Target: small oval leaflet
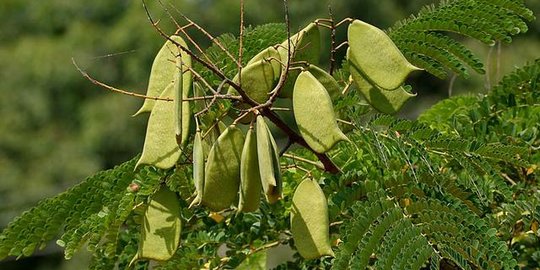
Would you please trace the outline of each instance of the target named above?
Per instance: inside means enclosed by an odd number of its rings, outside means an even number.
[[[259,171],[259,165],[257,153],[257,136],[252,127],[251,126],[247,133],[241,157],[240,174],[241,183],[240,186],[240,192],[238,210],[240,212],[251,212],[255,211],[259,208],[261,191],[262,187],[261,182],[261,177]]]
[[[204,183],[204,176],[205,164],[203,144],[200,130],[197,130],[194,138],[193,149],[193,177],[196,193],[196,198],[193,200],[192,205],[196,205],[200,203],[202,198]]]
[[[236,202],[238,194],[240,181],[240,167],[241,157],[244,141],[244,136],[241,130],[234,125],[231,125],[220,135],[210,150],[205,169],[205,176],[202,200],[202,204],[206,206],[213,211],[220,211],[229,207]]]
[[[421,70],[408,62],[401,52],[388,36],[380,29],[374,26],[358,20],[354,20],[350,25],[348,31],[348,40],[351,52],[350,57],[354,59],[354,62],[358,64],[358,68],[362,71],[371,82],[381,88],[388,90],[396,89],[401,86],[406,78],[412,71]]]
[[[282,196],[282,181],[277,146],[273,137],[265,121],[263,116],[259,115],[256,120],[257,148],[257,152],[261,182],[268,202],[273,203],[277,202]]]
[[[335,256],[330,244],[329,235],[329,222],[327,201],[323,192],[317,183],[310,179],[306,179],[299,184],[294,193],[292,201],[291,216],[291,232],[297,249],[301,256],[306,259],[315,259],[325,255],[330,256]]]
[[[152,195],[151,200],[146,210],[142,226],[141,238],[138,251],[132,262],[139,259],[150,259],[162,261],[170,259],[175,253],[180,241],[181,228],[180,205],[178,198],[175,192],[169,190],[166,186],[162,186]]]
[[[338,127],[336,118],[331,99],[328,93],[322,84],[308,71],[303,71],[298,77],[294,86],[293,99],[293,108],[294,114],[299,131],[301,135],[312,149],[319,153],[324,153],[331,149],[337,142],[348,139]]]
[[[169,84],[173,82],[177,69],[173,60],[178,53],[178,48],[174,43],[169,40],[167,40],[157,54],[153,62],[149,79],[147,91],[146,95],[154,97],[156,96],[160,96]],[[156,101],[151,99],[145,99],[143,104],[139,110],[133,115],[135,116],[152,110],[156,103]],[[176,35],[174,35],[169,38],[180,44],[185,44],[182,38]]]
[[[148,122],[145,140],[141,156],[137,164],[136,168],[143,164],[153,165],[154,166],[163,169],[168,169],[174,166],[180,157],[181,151],[175,139],[175,114],[174,112],[175,106],[173,102],[162,101],[158,101],[151,112]],[[160,97],[163,98],[172,98],[174,95],[174,85],[171,83],[165,90]]]
[[[351,59],[349,59],[349,68],[351,76],[357,88],[371,106],[372,106],[377,110],[383,113],[390,114],[394,114],[399,111],[406,102],[411,98],[417,96],[408,92],[402,87],[393,90],[383,90],[372,84],[367,80]]]

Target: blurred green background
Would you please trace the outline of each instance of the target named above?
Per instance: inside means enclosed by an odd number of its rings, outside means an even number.
[[[141,93],[145,90],[153,57],[164,41],[150,25],[140,1],[116,0],[96,0],[92,1],[70,0],[31,1],[1,0],[0,5],[0,118],[0,229],[6,226],[9,221],[44,198],[52,196],[74,185],[98,170],[109,168],[136,155],[142,148],[146,116],[131,118],[142,100],[109,92],[94,85],[82,77],[71,63],[72,56],[81,67],[100,80],[123,89],[128,89]],[[367,0],[336,0],[331,2],[335,18],[355,17],[384,28],[418,11],[420,7],[435,1]],[[239,12],[237,0],[178,0],[164,3],[173,5],[212,33],[238,32]],[[503,44],[499,55],[496,48],[492,52],[491,84],[497,80],[497,74],[501,75],[540,56],[540,21],[531,22],[528,34],[517,36],[511,45]],[[86,259],[84,255],[63,263],[61,250],[53,244],[34,256],[16,261],[12,258],[0,263],[0,269],[82,269]],[[420,97],[406,107],[404,116],[415,117],[422,109],[447,96],[449,82],[424,74],[414,79],[413,84]],[[291,29],[298,29],[313,19],[328,16],[328,1],[290,0]],[[252,25],[283,21],[283,1],[246,1],[246,23]],[[484,76],[473,76],[470,80],[456,79],[453,94],[487,91]],[[173,31],[173,25],[162,7],[155,1],[149,1],[150,9],[165,29]],[[466,41],[483,60],[487,59],[490,48],[475,41]],[[539,16],[540,12],[540,0],[528,0],[529,7]],[[345,37],[345,28],[337,33],[342,41]],[[200,35],[196,35],[205,47],[209,43]],[[501,68],[497,71],[496,66],[498,54]]]

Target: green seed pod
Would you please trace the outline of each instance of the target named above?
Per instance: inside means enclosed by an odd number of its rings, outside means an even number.
[[[275,83],[274,74],[274,69],[273,64],[268,61],[264,60],[259,60],[261,61],[254,62],[248,65],[242,69],[241,86],[244,91],[250,98],[259,103],[263,103],[267,100],[269,96],[269,92],[273,89]],[[238,95],[237,91],[231,86],[228,91],[229,94]],[[233,81],[237,84],[239,79],[237,74]]]
[[[181,207],[176,193],[170,190],[166,186],[162,186],[156,193],[152,195],[151,200],[146,210],[142,224],[141,238],[138,251],[131,263],[138,259],[149,259],[163,261],[169,260],[175,253],[180,241],[181,227],[182,226],[180,213]]]
[[[290,38],[292,48],[291,53],[295,61],[305,61],[312,64],[318,64],[320,55],[320,32],[318,26],[314,23],[310,23],[310,24]],[[288,59],[288,46],[289,42],[286,40],[282,42],[278,48],[278,51],[281,56],[281,60],[284,62]]]
[[[302,257],[306,259],[315,259],[324,256],[335,256],[331,247],[329,237],[329,222],[327,201],[323,192],[317,182],[307,179],[299,184],[294,193],[292,201],[291,216],[291,231],[296,248]]]
[[[256,120],[257,132],[257,152],[260,176],[264,192],[269,203],[274,203],[282,197],[282,181],[279,160],[278,149],[273,137],[265,121],[263,116],[259,115]]]
[[[185,147],[189,138],[192,113],[190,107],[189,101],[182,101],[189,97],[192,86],[192,75],[189,69],[191,66],[191,56],[182,51],[176,58],[176,71],[174,84],[175,92],[174,98],[175,106],[175,121],[176,125],[175,131],[177,143],[181,148]],[[180,43],[185,47],[188,47],[184,42]]]
[[[241,155],[244,142],[244,136],[238,127],[231,125],[221,134],[213,145],[209,153],[205,169],[205,176],[202,200],[202,204],[206,206],[213,211],[219,211],[229,207],[236,202],[240,183],[240,169]]]
[[[351,57],[368,80],[379,87],[388,90],[396,89],[401,86],[406,78],[412,71],[421,70],[408,62],[401,52],[388,36],[381,30],[374,26],[358,20],[354,20],[350,25],[348,31],[348,40],[351,52]]]
[[[158,53],[153,61],[146,96],[160,96],[165,89],[174,79],[177,69],[174,63],[175,56],[179,54],[178,48],[174,43],[169,40],[167,40]],[[133,115],[135,116],[145,112],[150,112],[156,103],[156,101],[151,99],[145,99],[143,104],[139,110]],[[180,44],[186,44],[181,37],[174,35],[169,38]]]
[[[315,65],[310,64],[307,69],[324,87],[327,91],[331,98],[334,100],[341,96],[341,88],[337,81],[336,82],[335,78],[324,70],[319,67]]]
[[[301,135],[312,149],[319,153],[324,153],[331,149],[337,142],[348,139],[338,127],[336,118],[331,99],[328,93],[322,84],[308,71],[303,71],[298,77],[294,87],[293,98],[293,109],[295,118]]]
[[[383,90],[372,84],[367,80],[351,59],[349,59],[349,67],[351,76],[357,88],[371,106],[372,106],[377,110],[383,113],[390,114],[396,114],[408,100],[417,95],[407,92],[402,86],[394,90]]]
[[[257,153],[257,136],[252,127],[248,130],[242,152],[240,170],[240,177],[241,181],[238,211],[243,212],[251,212],[255,211],[259,208],[261,189],[262,189],[261,178],[259,171],[259,165]]]
[[[181,153],[181,151],[175,139],[175,123],[174,102],[160,101],[154,106],[149,118],[144,145],[141,156],[137,164],[136,168],[143,164],[153,165],[154,166],[163,169],[167,169],[173,167],[176,163]],[[171,83],[160,96],[162,98],[172,98],[174,94],[174,85]]]
[[[200,203],[202,198],[204,183],[204,176],[205,164],[203,144],[200,129],[195,134],[193,146],[193,175],[194,183],[197,195],[192,204],[195,205]]]
[[[320,55],[320,33],[319,29],[315,23],[310,23],[310,24],[290,38],[292,47],[291,52],[291,61],[297,62],[304,61],[313,64],[318,64]],[[291,98],[295,82],[300,71],[294,70],[290,70],[287,79],[281,92],[279,97],[287,98]],[[285,64],[288,57],[288,41],[286,40],[278,46],[278,51],[281,56],[281,61]]]
[[[255,56],[248,62],[246,66],[251,64],[256,63],[262,60],[264,60],[272,64],[272,68],[273,66],[274,81],[277,81],[281,75],[282,69],[281,59],[278,50],[273,47],[270,47],[262,51]]]

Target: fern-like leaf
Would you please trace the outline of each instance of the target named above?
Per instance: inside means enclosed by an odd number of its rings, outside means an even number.
[[[524,21],[531,21],[535,19],[531,10],[527,9],[521,0],[499,0],[495,1],[479,0],[446,0],[437,5],[430,5],[425,7],[416,15],[395,24],[389,31],[389,35],[412,63],[426,70],[436,76],[442,78],[446,77],[446,67],[458,75],[468,76],[467,65],[477,72],[483,74],[485,71],[479,59],[467,48],[447,36],[440,34],[444,32],[456,33],[479,40],[489,45],[493,45],[497,41],[510,42],[513,35],[525,32],[529,29]]]

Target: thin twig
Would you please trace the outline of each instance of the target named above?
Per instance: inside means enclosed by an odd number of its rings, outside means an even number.
[[[314,161],[307,159],[291,154],[283,154],[283,157],[289,158],[295,160],[309,164],[314,166],[320,169],[324,170],[324,166],[319,162]]]
[[[489,92],[491,88],[491,78],[490,74],[492,69],[491,68],[491,61],[493,49],[495,47],[491,46],[488,52],[487,58],[486,61],[486,68],[485,83],[484,85],[486,92]]]
[[[157,24],[152,17],[148,8],[146,5],[145,0],[142,0],[143,6],[149,20],[152,25],[161,36],[170,41],[175,45],[192,57],[193,59],[201,64],[221,79],[224,80],[238,92],[242,97],[244,102],[252,106],[258,106],[259,104],[247,95],[243,89],[236,83],[232,80],[226,77],[224,73],[217,68],[212,65],[213,64],[208,63],[200,58],[187,48],[169,37]]]
[[[497,52],[496,69],[496,78],[495,78],[497,82],[500,80],[501,70],[501,58],[502,48],[501,41],[498,41],[497,44]]]
[[[235,62],[238,67],[242,64],[220,43],[218,39],[213,36],[207,31],[184,14],[178,10],[178,8],[171,3],[171,5],[175,11],[187,21],[192,24],[212,42],[218,46],[224,53],[226,53],[229,58]]]
[[[239,42],[238,63],[239,63],[238,68],[238,82],[241,88],[242,84],[242,67],[243,49],[244,29],[244,1],[240,0],[240,27]]]
[[[453,89],[455,81],[457,77],[457,74],[454,73],[451,78],[449,83],[448,92],[448,97],[451,97],[453,93]]]
[[[74,58],[72,58],[72,62],[73,64],[76,68],[82,75],[84,77],[94,84],[115,92],[134,97],[145,99],[149,99],[158,101],[173,101],[173,99],[169,98],[165,98],[149,96],[144,95],[135,93],[128,91],[116,88],[99,81],[93,78],[79,67]]]
[[[335,67],[336,58],[335,60],[336,44],[336,30],[335,26],[334,17],[331,4],[329,4],[328,7],[329,14],[330,18],[331,30],[331,44],[330,57],[330,61],[329,74],[332,75]]]

